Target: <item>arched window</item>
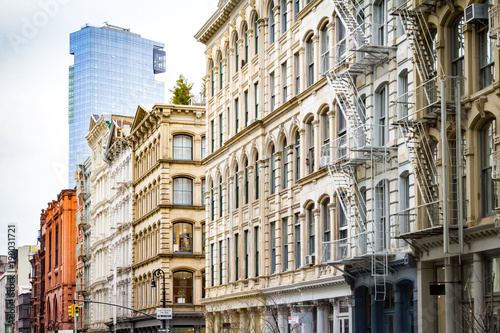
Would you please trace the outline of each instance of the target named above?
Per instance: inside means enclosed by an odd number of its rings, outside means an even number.
[[[193,140],[191,136],[187,135],[179,134],[181,135],[174,135],[173,140],[173,158],[176,160],[193,160]]]
[[[346,46],[347,42],[346,35],[346,31],[344,26],[340,18],[338,16],[337,18],[337,26],[336,24],[337,30],[337,39],[336,56],[338,60],[336,61],[340,62],[344,61],[346,54]],[[323,39],[326,38],[326,42],[328,45],[328,35],[327,26],[325,25],[323,31],[322,29],[321,34],[322,48],[324,44],[325,46],[325,42],[323,42]]]
[[[189,223],[182,222],[178,223],[174,223],[173,228],[173,252],[192,253],[193,247],[192,249],[193,241],[193,226]]]
[[[496,212],[497,200],[497,188],[496,183],[492,179],[492,172],[491,157],[495,150],[495,145],[494,141],[496,134],[496,121],[491,119],[483,128],[481,135],[481,191],[482,213],[483,217],[491,215]]]
[[[321,204],[321,214],[323,229],[323,242],[330,242],[331,240],[331,223],[330,214],[328,206],[330,202],[330,200],[329,199],[325,199]],[[327,262],[330,258],[330,254],[329,251],[324,251],[324,254],[323,261]]]
[[[323,148],[328,150],[328,146],[330,141],[330,122],[328,114],[329,110],[329,108],[325,108],[321,113],[320,115],[321,119],[321,133]]]
[[[258,153],[255,158],[254,172],[255,188],[255,198],[256,200],[259,199],[259,168],[258,157]]]
[[[276,183],[275,184],[276,171],[275,154],[275,150],[274,145],[271,150],[271,157],[270,155],[271,163],[270,191],[270,194],[274,194],[275,193],[275,189]]]
[[[400,215],[399,228],[399,233],[402,234],[406,233],[410,231],[410,214],[409,210],[410,206],[410,175],[408,171],[404,171],[400,176],[399,183],[399,209],[402,214]],[[403,243],[399,243],[403,245]]]
[[[269,18],[270,36],[270,44],[273,44],[275,40],[275,27],[274,8],[274,2],[271,2],[270,7],[269,14]]]
[[[219,181],[219,217],[222,217],[223,215],[223,195],[222,180],[222,176],[220,176]]]
[[[213,97],[215,92],[215,79],[214,68],[214,64],[211,60],[209,65],[211,73],[211,79],[210,83],[211,89],[211,97]]]
[[[315,253],[315,226],[314,215],[313,211],[314,205],[313,206],[312,204],[308,206],[306,213],[307,222],[308,240],[308,254],[310,255],[314,255]]]
[[[287,142],[286,138],[283,142],[282,151],[282,187],[283,189],[287,188],[288,182],[288,167],[287,154],[288,156],[287,149]]]
[[[286,32],[287,30],[287,0],[281,0],[281,32],[282,34]]]
[[[306,54],[307,76],[307,87],[311,86],[314,82],[314,49],[313,36],[310,36],[306,41]]]
[[[408,106],[409,108],[408,101],[409,103],[408,96],[408,72],[405,68],[405,70],[401,71],[398,77],[398,104],[397,102],[398,108],[398,114],[399,118],[404,118],[408,116]]]
[[[235,208],[239,208],[239,190],[240,188],[239,183],[238,166],[237,164],[235,167]]]
[[[249,183],[248,164],[248,160],[246,160],[244,164],[244,204],[248,204],[249,200]]]
[[[193,183],[192,179],[183,177],[174,178],[173,183],[173,199],[174,205],[193,205]]]
[[[345,197],[345,193],[341,193],[340,197],[339,197],[337,210],[338,214],[337,216],[338,220],[338,240],[340,240],[339,245],[338,253],[339,259],[347,257],[348,251],[348,244],[347,240],[348,236],[348,226],[344,203],[346,199]]]
[[[307,158],[308,172],[309,174],[313,173],[314,169],[314,130],[313,119],[311,116],[306,122],[307,145]]]
[[[214,191],[213,187],[211,187],[210,194],[210,204],[211,220],[213,221],[215,217],[214,197]]]
[[[323,64],[323,72],[326,72],[329,68],[329,57],[330,57],[329,53],[330,45],[328,27],[327,29],[328,22],[326,22],[322,27],[320,31],[321,48],[321,52]],[[338,29],[342,28],[338,24]],[[338,55],[340,56],[344,53],[340,54]]]
[[[239,49],[238,36],[236,33],[234,40],[235,59],[235,72],[236,74],[239,70]]]
[[[388,120],[388,102],[387,85],[384,84],[376,93],[375,97],[376,101],[375,100],[376,124],[376,140],[378,146],[385,146],[388,141],[388,128],[387,124]]]
[[[245,65],[248,61],[248,28],[246,24],[245,23],[244,30],[244,57],[245,55],[244,61]]]
[[[301,168],[300,163],[301,165],[300,158],[300,135],[298,131],[297,131],[295,135],[295,180],[296,180],[300,179],[300,170]]]
[[[174,303],[177,304],[193,304],[193,275],[191,272],[183,271],[177,271],[179,272],[174,272],[173,277],[173,287]]]
[[[375,216],[376,220],[375,229],[375,244],[377,251],[381,251],[387,249],[388,241],[387,237],[388,231],[388,194],[387,183],[384,179],[376,185],[375,190]]]
[[[219,56],[219,89],[222,90],[223,88],[223,71],[222,56],[220,53]]]
[[[456,19],[454,23],[451,27],[451,49],[452,71],[452,76],[460,77],[464,77],[464,56],[465,52],[464,43],[464,35],[462,31],[462,27],[464,23],[464,18],[462,14],[461,16]],[[461,95],[463,96],[464,90],[464,79],[459,80],[460,84]]]
[[[254,54],[256,55],[258,52],[259,36],[259,32],[258,17],[259,16],[255,15],[254,20],[254,43],[255,41],[254,48]]]
[[[346,120],[342,111],[339,105],[337,107],[337,127],[338,145],[339,149],[338,154],[338,158],[343,158],[347,153],[347,127]],[[364,133],[363,129],[360,129],[361,135],[360,137],[363,141],[363,137]]]
[[[479,88],[482,89],[488,86],[493,83],[495,76],[494,66],[495,50],[495,43],[494,39],[488,37],[489,31],[486,27],[479,30],[478,34],[479,52],[479,70],[480,74],[479,81]]]

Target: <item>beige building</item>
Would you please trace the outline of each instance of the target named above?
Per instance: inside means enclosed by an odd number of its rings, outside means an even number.
[[[184,333],[204,332],[205,324],[201,300],[204,295],[205,259],[204,238],[203,234],[205,215],[203,196],[205,181],[205,172],[201,162],[205,155],[205,108],[200,106],[157,104],[151,109],[139,106],[132,127],[130,139],[132,143],[134,204],[133,238],[132,290],[133,294],[132,303],[134,308],[156,316],[156,308],[161,307],[163,283],[164,276],[167,301],[172,302],[173,312],[173,319],[169,322],[173,332]],[[132,319],[136,332],[154,332],[161,323],[157,320],[140,314]],[[164,275],[155,278],[156,269],[162,269]],[[151,286],[154,279],[155,287]]]
[[[427,47],[414,50],[415,65],[421,71],[412,93],[415,98],[408,117],[400,122],[417,135],[410,135],[409,144],[414,146],[414,160],[421,166],[420,170],[432,170],[433,177],[418,176],[421,197],[431,198],[422,201],[434,209],[415,209],[411,214],[416,216],[416,230],[400,236],[411,244],[418,259],[418,332],[496,332],[500,326],[500,260],[498,188],[500,155],[497,119],[500,115],[498,50],[500,6],[497,2],[450,1],[446,3],[418,1],[410,7],[403,6],[399,13],[402,19],[414,34],[413,40],[422,40]],[[432,66],[423,61],[428,58]]]
[[[317,332],[350,332],[352,309],[351,290],[341,271],[325,263],[331,259],[331,253],[323,251],[323,243],[339,238],[341,218],[345,218],[334,194],[335,183],[321,157],[322,146],[327,147],[338,134],[339,112],[334,102],[335,95],[326,78],[322,76],[321,54],[330,50],[337,36],[334,8],[330,1],[228,1],[220,1],[217,10],[196,35],[196,39],[206,45],[207,63],[207,148],[209,152],[204,162],[207,167],[207,288],[205,299],[207,327],[210,332],[217,332],[222,328],[235,332]]]

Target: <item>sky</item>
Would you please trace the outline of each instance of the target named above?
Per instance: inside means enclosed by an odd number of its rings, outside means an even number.
[[[47,203],[57,198],[57,194],[67,187],[68,131],[68,66],[74,61],[69,53],[69,35],[87,23],[101,27],[106,21],[110,24],[130,29],[145,38],[165,43],[167,72],[159,76],[165,83],[167,103],[171,96],[170,90],[181,73],[194,85],[193,92],[198,93],[201,88],[201,80],[205,72],[205,46],[194,39],[195,34],[216,10],[218,0],[144,0],[140,1],[126,0],[0,0],[0,206],[0,254],[7,254],[7,226],[13,223],[17,225],[17,245],[36,245],[41,210],[47,207]]]

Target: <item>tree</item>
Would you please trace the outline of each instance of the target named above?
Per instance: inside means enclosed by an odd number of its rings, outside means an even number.
[[[173,93],[173,97],[171,99],[171,103],[176,104],[184,105],[188,105],[190,99],[194,96],[191,94],[191,90],[193,86],[193,83],[189,84],[186,78],[181,74],[180,75],[178,80],[177,78],[176,84],[172,90],[169,91]]]

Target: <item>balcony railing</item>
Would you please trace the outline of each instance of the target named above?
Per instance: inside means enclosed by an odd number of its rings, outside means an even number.
[[[365,256],[373,253],[372,246],[370,245],[372,241],[372,232],[361,232],[361,233],[342,239],[327,242],[323,242],[323,255],[322,259],[323,263],[337,263],[359,257]]]

